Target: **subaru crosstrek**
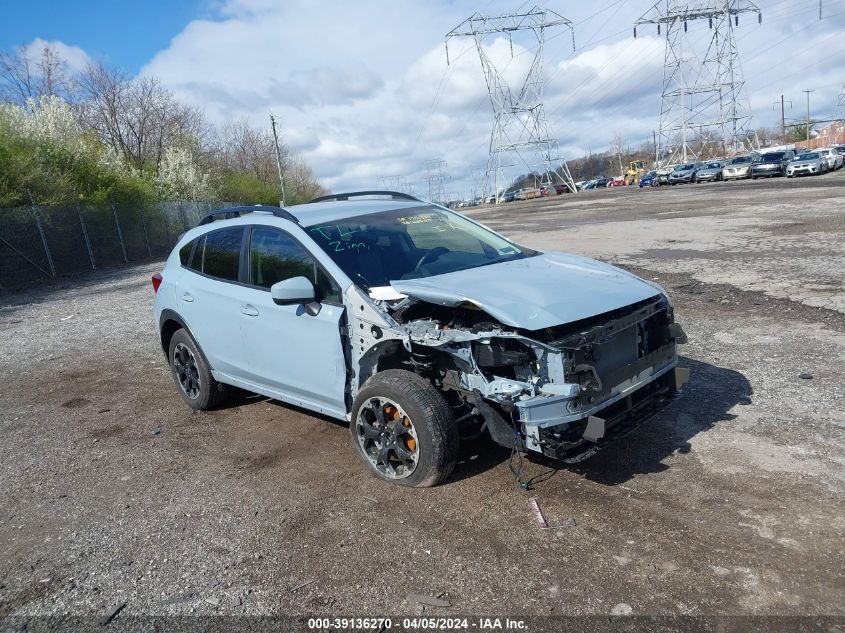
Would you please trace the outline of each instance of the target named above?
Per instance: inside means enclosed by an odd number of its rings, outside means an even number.
[[[433,486],[447,478],[455,465],[461,440],[486,434],[495,442],[515,451],[538,453],[572,463],[588,457],[667,406],[689,375],[679,367],[676,344],[686,342],[682,328],[674,322],[672,304],[661,287],[605,263],[559,252],[541,252],[520,246],[465,216],[395,191],[333,195],[290,208],[246,207],[216,211],[180,238],[161,273],[154,276],[156,327],[180,395],[191,408],[205,410],[220,405],[230,385],[349,422],[353,447],[375,476],[408,486]]]

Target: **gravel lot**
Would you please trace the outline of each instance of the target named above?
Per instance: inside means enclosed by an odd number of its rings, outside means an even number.
[[[219,412],[191,413],[179,399],[155,336],[150,279],[158,264],[106,271],[39,289],[0,296],[0,512],[0,615],[97,614],[126,602],[119,618],[134,614],[278,614],[377,615],[424,612],[408,594],[439,596],[453,606],[424,608],[435,614],[804,614],[845,616],[845,188],[844,171],[816,178],[593,192],[474,210],[473,215],[530,246],[572,251],[616,262],[667,287],[691,342],[681,349],[693,376],[682,398],[627,439],[579,466],[558,469],[543,461],[525,462],[534,490],[521,491],[508,468],[509,453],[485,442],[465,446],[455,476],[437,489],[410,490],[377,482],[357,462],[344,424],[244,393]],[[536,495],[550,525],[570,526],[539,531],[527,504]]]

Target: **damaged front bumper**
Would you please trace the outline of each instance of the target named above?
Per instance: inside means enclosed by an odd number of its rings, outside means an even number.
[[[675,361],[655,372],[647,369],[628,385],[618,389],[613,397],[590,409],[574,414],[569,411],[570,398],[564,397],[550,398],[533,398],[516,404],[523,429],[525,448],[571,464],[582,461],[612,442],[624,436],[665,408],[679,394],[681,387],[689,380],[689,369],[678,367]]]

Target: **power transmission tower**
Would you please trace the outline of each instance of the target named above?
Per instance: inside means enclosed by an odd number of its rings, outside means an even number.
[[[415,183],[409,180],[405,180],[400,183],[400,187],[398,191],[406,193],[412,196],[416,196],[415,187]]]
[[[838,97],[838,105],[842,116],[845,120],[845,83],[844,83],[841,91]]]
[[[763,21],[760,9],[749,0],[710,0],[683,5],[674,0],[660,0],[634,24],[634,38],[638,27],[647,24],[656,24],[658,34],[665,30],[666,43],[657,154],[661,162],[672,163],[705,157],[715,152],[726,154],[758,148],[759,142],[749,134],[751,115],[746,96],[734,31],[738,27],[740,14],[756,12],[759,22]],[[711,34],[704,56],[699,56],[696,45],[688,35],[690,23],[707,19]]]
[[[391,176],[384,176],[381,178],[384,189],[390,191],[400,191],[400,183],[403,176],[397,175]]]
[[[478,11],[445,35],[448,65],[448,43],[454,37],[472,37],[479,55],[487,86],[494,116],[482,195],[486,199],[492,183],[492,194],[499,203],[504,174],[502,169],[517,165],[516,158],[533,173],[539,172],[544,183],[552,186],[559,179],[575,192],[574,182],[566,164],[559,156],[557,140],[552,137],[545,114],[543,98],[543,56],[546,32],[562,28],[572,29],[572,23],[556,12],[536,7],[529,11],[491,17]],[[512,59],[514,38],[528,52],[533,53],[532,63],[521,85],[513,89],[485,50],[484,44],[494,38],[506,36],[510,44]]]
[[[445,171],[447,163],[444,159],[431,159],[425,161],[425,179],[428,184],[428,197],[429,201],[445,205],[447,201],[445,191],[446,176]]]

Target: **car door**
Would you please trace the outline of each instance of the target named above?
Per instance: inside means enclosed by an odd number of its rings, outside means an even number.
[[[344,312],[339,286],[318,263],[315,257],[291,234],[276,227],[256,225],[251,227],[245,260],[247,267],[247,282],[241,295],[244,300],[240,317],[250,381],[286,396],[283,400],[309,408],[342,417],[346,414],[346,364],[341,336]],[[303,275],[315,284],[315,297],[319,304],[319,312],[312,314],[301,305],[276,305],[270,295],[270,287],[276,282]]]
[[[189,267],[179,279],[176,295],[178,311],[187,324],[214,371],[237,377],[242,376],[247,368],[240,344],[240,303],[236,295],[239,288],[241,256],[245,232],[245,226],[227,226],[197,237]]]

